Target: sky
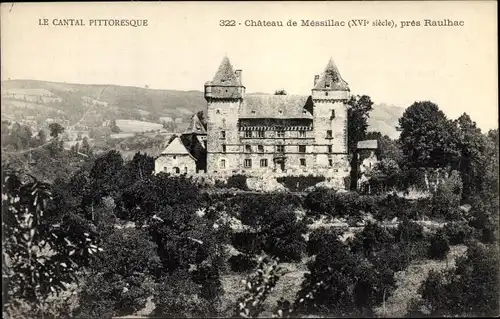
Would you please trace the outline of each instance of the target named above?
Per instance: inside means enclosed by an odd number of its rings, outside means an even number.
[[[452,119],[467,111],[483,130],[498,127],[497,54],[497,32],[496,1],[409,2],[229,2],[223,3],[181,2],[65,3],[22,3],[1,5],[1,79],[30,79],[72,83],[128,85],[158,89],[202,90],[205,82],[212,79],[223,57],[227,55],[235,68],[243,70],[242,78],[248,92],[272,92],[283,88],[290,94],[310,94],[315,74],[320,74],[332,56],[344,80],[348,82],[353,94],[368,94],[374,102],[406,107],[415,101],[428,100],[435,102]],[[365,27],[300,27],[302,19],[348,21],[352,19],[367,19],[370,25]],[[88,19],[148,19],[148,27],[90,27]],[[245,27],[246,20],[297,21],[298,27]],[[449,19],[465,22],[461,27],[423,27],[423,19],[438,20]],[[63,18],[83,19],[86,26],[54,26],[51,21]],[[376,19],[394,21],[398,27],[371,26]],[[420,21],[421,26],[400,28],[402,21]],[[236,20],[236,27],[219,26],[220,20]],[[49,19],[49,26],[39,26],[39,19]]]

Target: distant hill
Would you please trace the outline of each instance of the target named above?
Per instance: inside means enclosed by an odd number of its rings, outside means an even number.
[[[206,109],[206,102],[201,91],[160,90],[127,86],[74,84],[31,80],[10,80],[1,82],[2,98],[2,119],[9,119],[19,121],[30,117],[39,124],[51,119],[70,125],[85,117],[78,123],[90,127],[97,127],[110,120],[131,120],[161,123],[161,118],[167,118],[174,122],[176,130],[183,130],[187,127],[189,119],[194,113]],[[375,105],[369,120],[369,131],[378,131],[396,139],[400,133],[395,130],[399,119],[405,109],[396,106],[380,104]]]

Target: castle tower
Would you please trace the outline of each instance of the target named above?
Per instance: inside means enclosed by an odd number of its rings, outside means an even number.
[[[336,176],[347,176],[349,171],[349,163],[347,155],[348,151],[347,146],[347,102],[350,97],[350,90],[347,83],[342,78],[334,62],[330,59],[323,73],[314,77],[314,87],[312,90],[312,97],[314,105],[313,113],[314,119],[313,129],[315,141],[316,165],[316,169],[321,170],[325,170]]]
[[[241,70],[234,70],[227,56],[225,56],[222,61],[212,81],[205,82],[205,98],[207,102],[207,172],[212,174],[223,173],[229,173],[234,169],[239,168],[239,136],[238,123],[240,106],[245,94],[245,88],[242,84],[241,79]]]

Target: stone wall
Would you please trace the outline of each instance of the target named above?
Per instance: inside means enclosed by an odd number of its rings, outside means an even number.
[[[237,169],[236,165],[237,161],[233,160],[235,157],[227,154],[235,153],[240,151],[239,143],[238,120],[239,114],[240,100],[211,100],[208,102],[207,115],[207,172],[220,171],[219,165],[220,159],[224,156],[229,158],[226,162],[226,170]],[[226,155],[223,151],[223,145],[226,145]],[[225,137],[220,136],[223,130],[225,133]]]
[[[165,172],[173,174],[177,173],[181,173],[196,174],[196,162],[192,156],[188,155],[162,155],[155,160],[155,173]]]

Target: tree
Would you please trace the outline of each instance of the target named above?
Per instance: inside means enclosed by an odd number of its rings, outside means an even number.
[[[468,247],[467,256],[459,257],[456,262],[456,267],[452,270],[439,273],[435,272],[431,272],[428,277],[419,290],[423,300],[423,306],[429,310],[431,316],[448,316],[473,317],[480,316],[488,317],[498,315],[499,308],[498,299],[498,290],[500,283],[498,265],[500,261],[499,259],[498,246],[494,245],[487,246],[477,243],[473,243]]]
[[[276,90],[274,94],[275,95],[287,95],[287,92],[283,89],[279,89],[281,90]]]
[[[400,126],[402,130],[400,137],[405,161],[409,167],[420,168],[443,168],[449,166],[456,167],[460,153],[458,146],[458,135],[453,122],[449,121],[437,105],[429,101],[422,102],[416,102],[406,109],[399,121]]]
[[[40,130],[38,133],[39,143],[41,145],[45,144],[47,139],[46,132],[44,130]]]
[[[81,150],[82,153],[87,155],[91,155],[92,151],[89,143],[87,137],[84,137],[82,141],[82,145],[80,150]]]
[[[402,162],[403,154],[399,141],[391,139],[388,135],[383,135],[379,132],[372,131],[367,133],[365,138],[368,140],[374,139],[378,141],[378,148],[375,154],[379,160],[387,159],[394,160],[399,166]]]
[[[102,242],[103,253],[96,254],[90,265],[91,273],[87,276],[80,295],[81,300],[79,312],[79,316],[86,317],[121,316],[132,314],[145,306],[147,298],[153,293],[153,287],[154,277],[160,274],[161,264],[156,244],[151,241],[147,233],[141,229],[126,228],[124,229],[114,229],[110,235]]]
[[[102,249],[96,246],[95,237],[85,228],[76,228],[67,220],[53,219],[45,212],[47,203],[51,200],[50,185],[33,179],[29,182],[23,184],[17,175],[7,171],[2,180],[2,223],[4,234],[2,242],[3,254],[3,264],[2,271],[4,279],[7,283],[8,291],[3,290],[4,309],[9,314],[23,302],[29,304],[31,313],[28,317],[44,317],[49,306],[48,297],[67,289],[67,285],[76,281],[76,274],[83,266],[87,265],[91,255]],[[60,224],[53,224],[54,220]]]
[[[357,145],[357,142],[365,139],[367,133],[369,113],[373,110],[373,103],[370,97],[366,95],[358,96],[360,95],[354,95],[348,102],[348,147],[349,153],[353,153],[356,149]]]
[[[64,128],[58,123],[53,123],[49,125],[50,132],[50,136],[54,138],[57,138],[59,135],[60,134],[64,132]]]
[[[474,193],[480,189],[484,174],[484,154],[487,142],[485,137],[480,130],[468,115],[464,112],[455,122],[459,136],[459,142],[458,146],[460,150],[460,155],[458,167],[462,177],[463,185],[463,194],[464,200],[468,198]]]
[[[110,128],[112,133],[120,133],[121,131],[121,129],[117,126],[116,121],[115,119],[112,119],[110,123]]]

